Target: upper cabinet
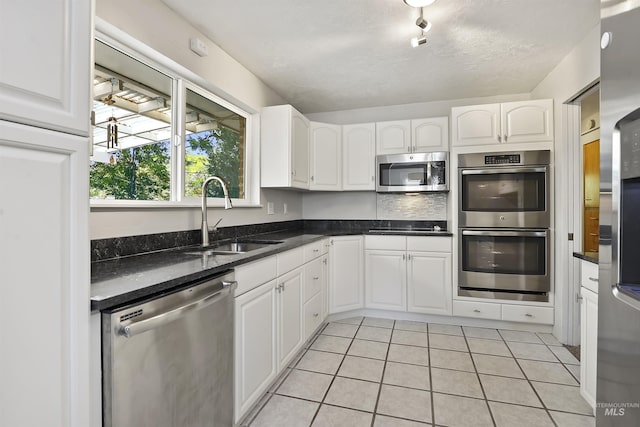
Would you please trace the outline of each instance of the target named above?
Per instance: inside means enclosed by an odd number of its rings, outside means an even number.
[[[507,143],[540,142],[553,142],[553,99],[538,100],[459,107],[452,108],[452,146],[484,145]]]
[[[281,105],[279,106],[266,107],[262,110],[261,125],[261,187],[285,188],[292,187],[308,190],[310,177],[309,170],[310,122],[299,112],[289,105]]]
[[[342,162],[342,127],[338,125],[311,122],[310,175],[310,189],[314,190],[337,191],[341,190]]]
[[[343,133],[343,177],[342,190],[375,190],[375,123],[363,123],[365,124],[345,125],[342,127]]]
[[[0,119],[86,136],[89,134],[90,88],[90,73],[87,68],[91,50],[91,2],[74,2],[67,0],[37,1],[37,7],[31,2],[2,2],[2,12],[0,16],[0,50],[3,58],[0,70]]]
[[[448,151],[448,117],[437,117],[427,119],[394,121],[380,122],[376,123],[376,154],[394,154],[418,152],[441,151]]]

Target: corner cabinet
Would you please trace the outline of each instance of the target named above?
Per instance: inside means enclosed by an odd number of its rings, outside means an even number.
[[[342,127],[343,133],[343,161],[342,190],[355,191],[375,190],[375,166],[376,144],[376,136],[375,123],[365,123],[363,124],[345,125]]]
[[[290,105],[281,105],[263,108],[261,115],[261,186],[267,188],[292,188],[308,189],[310,177],[309,168],[310,138],[310,121]]]
[[[89,118],[91,90],[92,1],[36,0],[30,2],[2,1],[0,9],[0,183],[0,247],[2,294],[0,301],[0,322],[4,326],[0,334],[1,352],[0,375],[3,391],[0,397],[0,426],[89,426],[96,406],[89,378],[93,375],[90,363],[90,266],[89,221]],[[42,256],[33,256],[35,247]]]
[[[505,103],[458,107],[452,108],[452,146],[487,145],[506,143],[541,142],[553,142],[553,100],[547,99]]]
[[[341,191],[342,163],[342,127],[339,125],[311,122],[310,125],[311,138],[310,155],[310,190],[337,191]]]

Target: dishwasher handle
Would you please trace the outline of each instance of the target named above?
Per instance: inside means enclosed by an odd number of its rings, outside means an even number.
[[[223,284],[223,289],[202,298],[171,310],[138,322],[134,322],[125,326],[121,326],[118,330],[119,335],[129,338],[168,323],[190,312],[204,308],[221,300],[229,296],[237,282],[233,281],[225,281]]]

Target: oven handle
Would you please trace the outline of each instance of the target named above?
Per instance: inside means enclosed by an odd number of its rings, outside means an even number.
[[[547,171],[547,167],[525,167],[503,168],[498,167],[490,169],[463,169],[461,172],[462,175],[485,175],[492,174],[515,173],[543,173]]]
[[[462,230],[462,235],[477,236],[494,236],[517,237],[547,237],[547,231],[516,231],[494,230]]]

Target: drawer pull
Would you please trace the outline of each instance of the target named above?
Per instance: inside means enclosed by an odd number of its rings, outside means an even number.
[[[476,313],[480,313],[481,311],[477,309],[474,309],[473,312]]]
[[[317,318],[319,315],[319,313],[314,313],[313,316],[315,318]]]
[[[594,282],[598,282],[598,278],[590,277],[588,277],[589,280]]]
[[[528,313],[525,314],[526,317],[530,317],[530,318],[534,317],[532,314]]]
[[[318,276],[314,276],[313,279],[314,280],[319,280],[319,277]]]
[[[319,252],[319,249],[313,249],[314,254],[315,252]]]
[[[598,236],[598,233],[590,233],[590,236]]]

